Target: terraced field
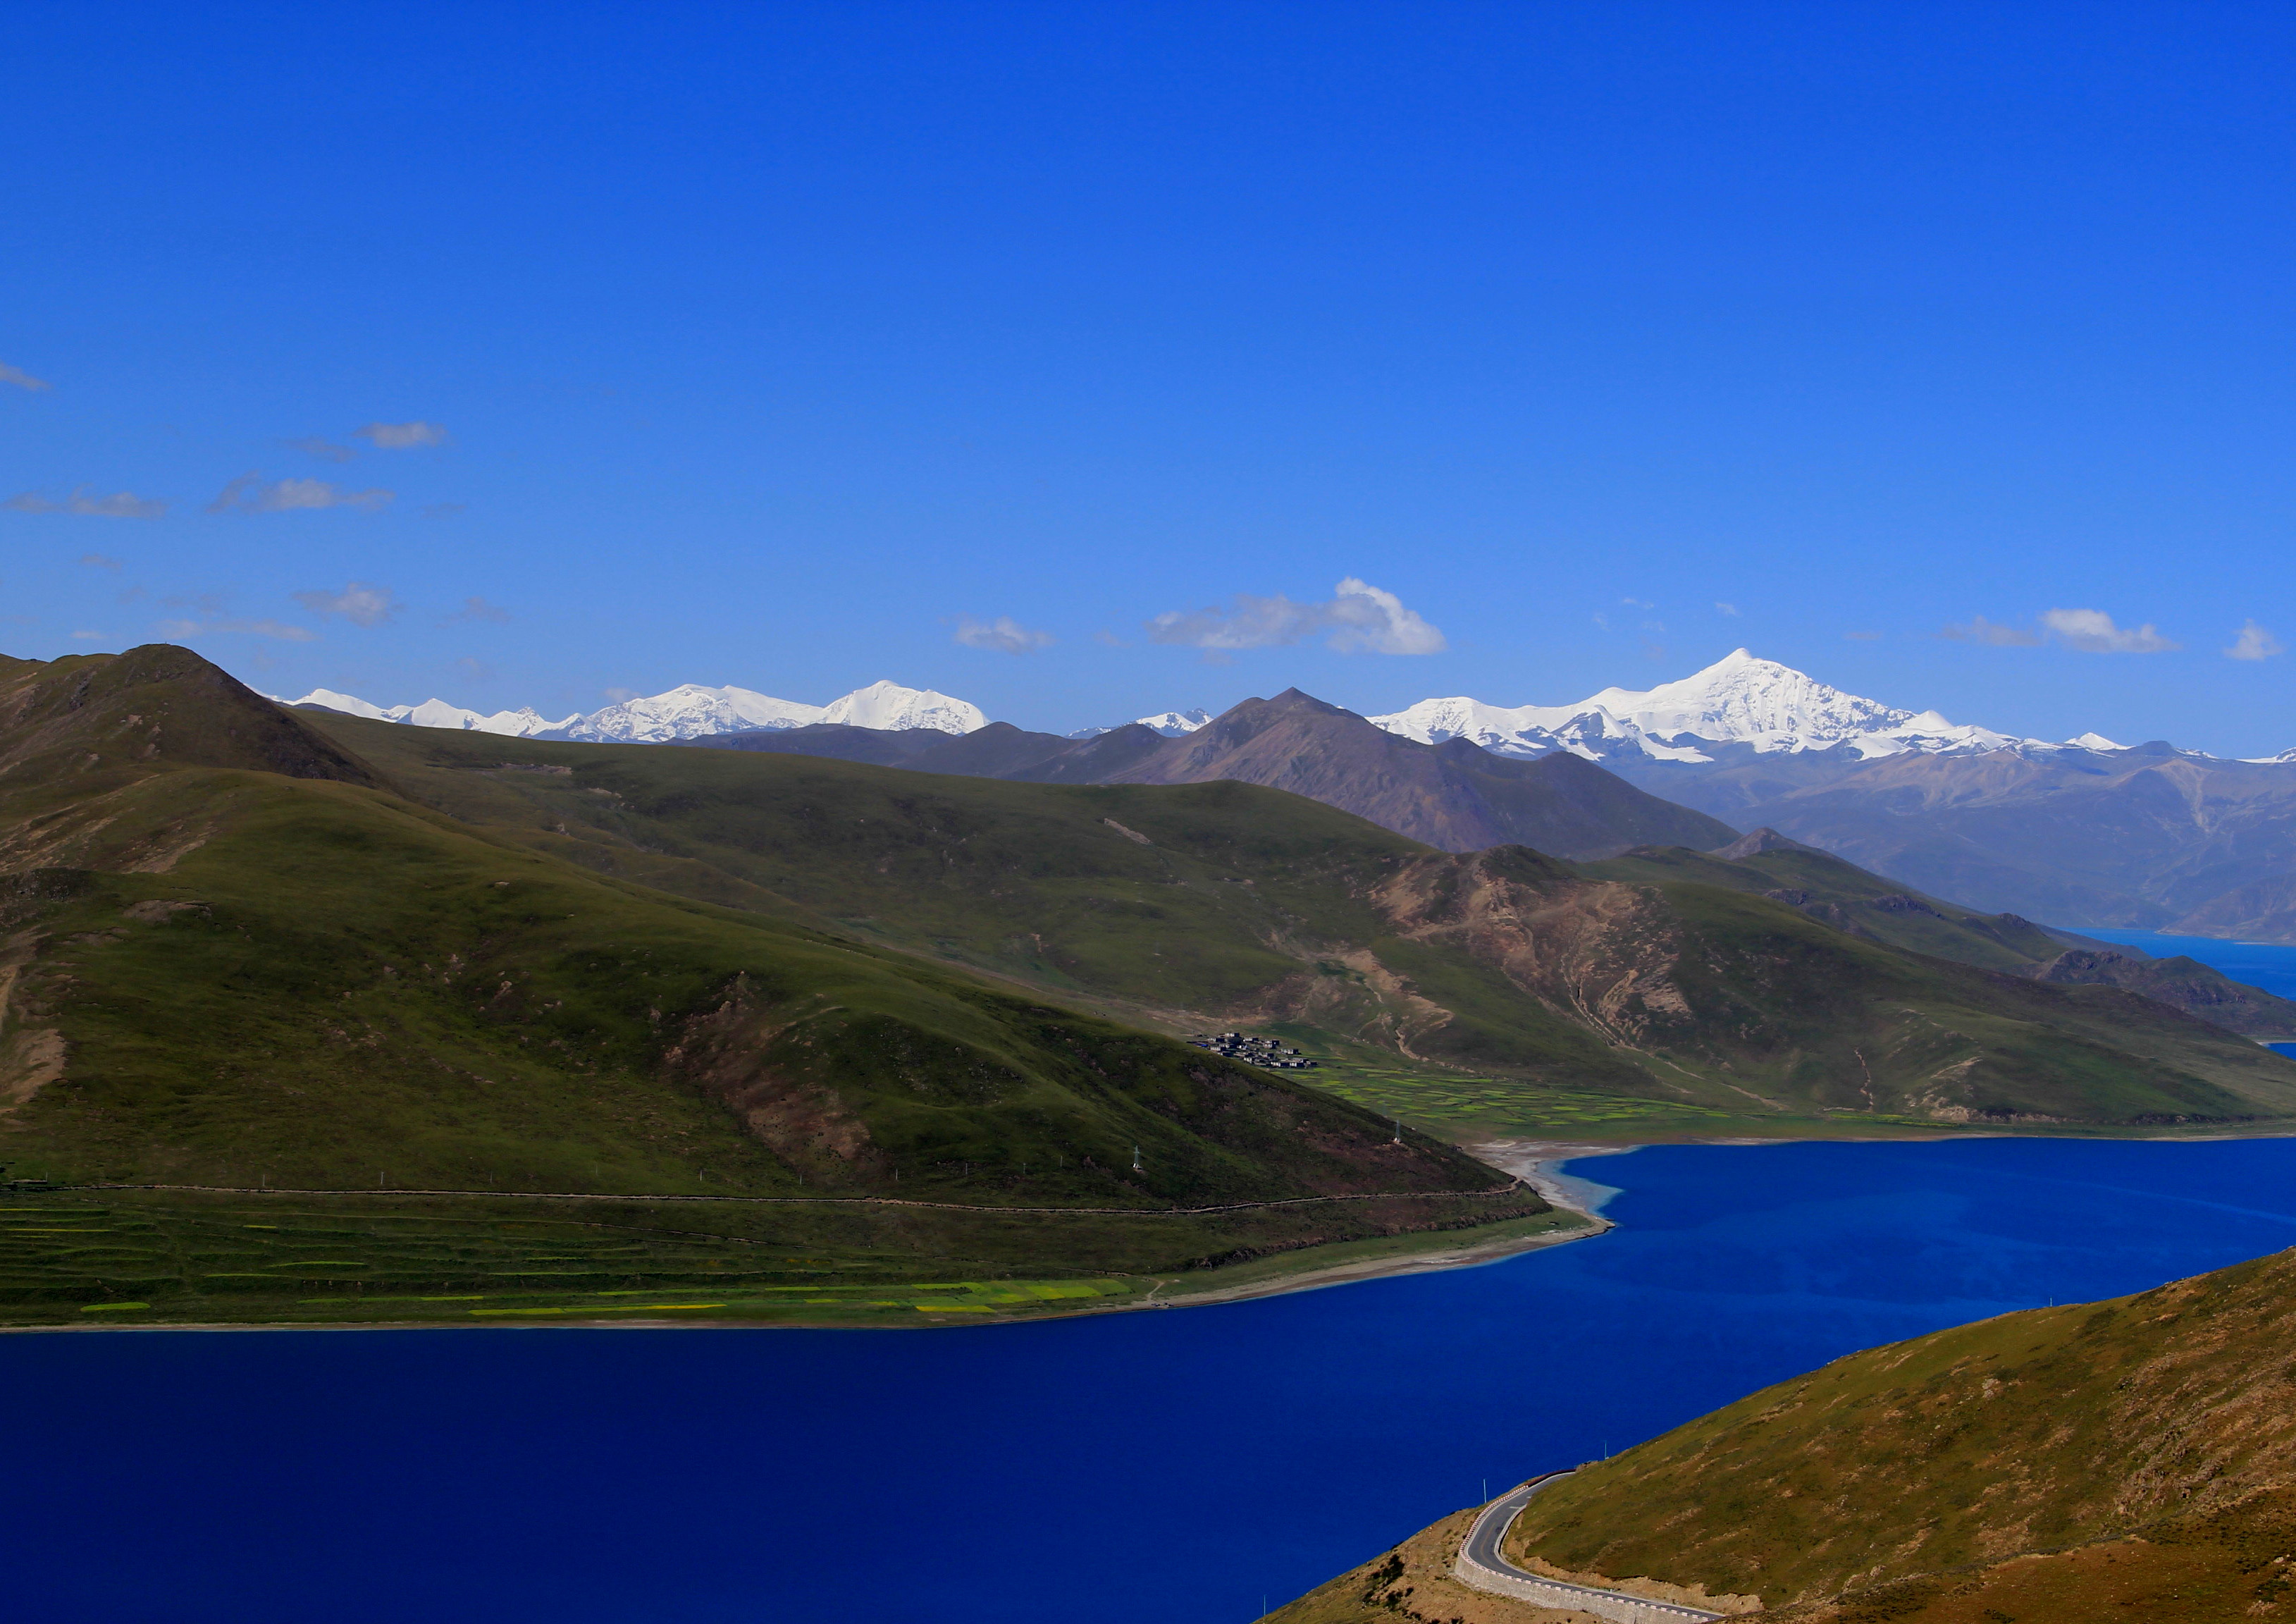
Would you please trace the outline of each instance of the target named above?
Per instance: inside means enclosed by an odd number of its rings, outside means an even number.
[[[723,1235],[668,1234],[621,1220],[461,1214],[353,1214],[274,1196],[187,1207],[56,1196],[21,1198],[0,1209],[0,1325],[177,1323],[313,1323],[723,1317],[746,1321],[897,1320],[925,1316],[1014,1316],[1139,1294],[1152,1283],[1118,1276],[1064,1279],[906,1279],[913,1259],[805,1253]]]
[[[924,1326],[1030,1317],[1283,1286],[1292,1275],[1477,1248],[1547,1243],[1586,1227],[1521,1186],[1471,1195],[1318,1200],[1231,1210],[1078,1214],[1046,1209],[950,1208],[836,1200],[800,1202],[163,1190],[113,1188],[0,1195],[0,1328],[152,1325],[493,1325],[668,1322]]]
[[[1669,1103],[1415,1065],[1387,1051],[1336,1039],[1329,1032],[1304,1025],[1277,1024],[1265,1029],[1318,1061],[1318,1068],[1308,1075],[1314,1085],[1349,1101],[1455,1140],[1481,1133],[1506,1134],[1630,1130],[1636,1133],[1726,1129],[1740,1119],[1728,1111],[1694,1104]]]

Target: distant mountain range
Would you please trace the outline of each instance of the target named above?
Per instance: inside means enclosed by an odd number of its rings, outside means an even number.
[[[1298,790],[1447,849],[1521,825],[1505,811],[1514,767],[1570,756],[1598,766],[1651,795],[1741,829],[1765,824],[1938,896],[2068,925],[2156,928],[2259,939],[2296,940],[2296,750],[2236,761],[2157,742],[2128,746],[2094,732],[2056,742],[2021,737],[1856,696],[1742,648],[1701,672],[1644,692],[1609,688],[1575,705],[1503,707],[1464,697],[1431,699],[1362,721],[1392,737],[1446,751],[1441,762],[1377,750],[1359,734],[1335,755],[1332,740],[1285,728],[1233,748],[1203,710],[1171,710],[1062,736],[992,724],[975,705],[883,681],[820,707],[734,688],[690,685],[554,722],[529,708],[485,716],[437,701],[387,709],[324,689],[296,701],[371,718],[498,734],[595,742],[722,741],[950,773],[1055,782],[1148,782],[1132,772],[1225,775]],[[1575,856],[1656,839],[1639,825],[1612,841],[1551,848]],[[1156,755],[1160,745],[1185,739],[1198,746]]]
[[[999,722],[955,738],[831,725],[697,736],[685,745],[827,757],[955,775],[1040,783],[1164,784],[1237,781],[1284,790],[1336,807],[1443,850],[1464,852],[1512,842],[1571,859],[1602,857],[1647,843],[1711,848],[1737,839],[1730,824],[1655,796],[1567,751],[1528,760],[1503,758],[1461,740],[1431,746],[1382,729],[1353,713],[1292,689],[1270,700],[1249,699],[1195,729],[1167,737],[1144,722],[1077,738],[1031,733]]]
[[[661,742],[702,735],[822,725],[858,726],[891,731],[922,729],[961,734],[986,726],[988,719],[978,707],[944,694],[880,681],[821,706],[780,699],[739,687],[685,685],[654,696],[626,700],[593,713],[549,720],[530,707],[487,715],[434,698],[416,706],[381,707],[355,696],[319,688],[289,703],[319,708],[365,718],[505,735],[603,742]]]

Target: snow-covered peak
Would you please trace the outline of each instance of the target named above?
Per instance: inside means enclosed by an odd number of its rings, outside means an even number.
[[[1369,719],[1392,732],[1429,743],[1461,737],[1503,754],[1536,755],[1563,748],[1596,760],[1631,750],[1659,759],[1701,763],[1716,759],[1702,745],[1743,745],[1761,753],[1850,747],[1866,758],[1906,752],[1978,752],[2010,747],[2020,741],[1980,727],[1954,725],[1934,710],[1915,713],[1848,693],[1742,648],[1692,676],[1644,691],[1608,688],[1575,705],[1504,708],[1462,697],[1423,701],[1396,713]]]
[[[1211,720],[1211,713],[1202,709],[1193,709],[1185,711],[1173,710],[1136,718],[1131,725],[1146,726],[1165,737],[1182,736],[1200,729]],[[1079,739],[1096,737],[1117,730],[1115,726],[1091,726],[1070,733],[1066,737]]]
[[[817,718],[826,723],[890,730],[929,728],[957,734],[968,734],[988,725],[988,718],[976,705],[931,691],[908,688],[883,679],[832,701]]]
[[[2065,741],[2068,745],[2092,751],[2118,751],[2129,748],[2092,731]],[[2289,751],[2278,759],[2296,759],[2296,751]]]
[[[775,698],[742,688],[684,685],[660,694],[629,700],[572,720],[559,735],[573,741],[655,742],[726,733],[801,726],[825,719],[823,708]]]
[[[2271,765],[2296,764],[2296,747],[2268,757],[2241,759],[2249,764]]]
[[[357,697],[316,687],[299,700],[282,701],[292,705],[316,705],[328,709],[370,719],[403,721],[412,708],[404,706],[387,709]]]
[[[380,707],[357,697],[323,689],[317,689],[291,703],[316,705],[353,716],[404,724],[523,737],[566,726],[578,718],[571,716],[554,723],[529,707],[488,715],[455,705],[435,697],[414,706]]]

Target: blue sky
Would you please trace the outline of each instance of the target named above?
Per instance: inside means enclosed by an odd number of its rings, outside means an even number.
[[[2290,607],[2292,13],[2280,6],[1166,4],[127,7],[15,4],[0,162],[0,649],[37,657],[181,639],[263,688],[568,711],[696,680],[819,701],[881,677],[963,695],[1022,726],[1061,728],[1298,686],[1367,712],[1439,693],[1541,703],[1680,676],[1742,644],[1873,697],[2044,737],[2090,729],[2245,755],[2296,744]]]

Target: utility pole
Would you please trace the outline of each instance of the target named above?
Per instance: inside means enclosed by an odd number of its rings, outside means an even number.
[[[1136,1144],[1132,1147],[1133,1156],[1131,1170],[1136,1173],[1144,1171],[1141,1161],[1141,1151],[1139,1145]]]

